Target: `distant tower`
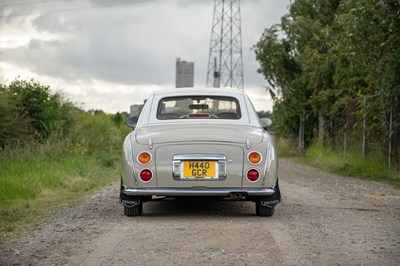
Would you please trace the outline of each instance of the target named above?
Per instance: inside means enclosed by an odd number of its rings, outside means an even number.
[[[214,11],[211,35],[209,56],[207,78],[207,87],[230,87],[242,90],[244,89],[243,73],[243,63],[242,46],[241,27],[240,0],[215,0]]]
[[[181,59],[177,57],[176,62],[176,88],[189,87],[194,87],[194,63],[192,62],[181,61]]]

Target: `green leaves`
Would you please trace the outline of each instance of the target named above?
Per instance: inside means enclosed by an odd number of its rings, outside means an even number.
[[[259,72],[263,74],[270,85],[269,89],[275,102],[274,117],[275,132],[282,135],[296,137],[298,128],[294,125],[301,118],[305,118],[306,132],[310,143],[318,128],[315,122],[318,115],[322,115],[326,119],[325,128],[332,137],[345,130],[349,132],[361,130],[354,125],[361,124],[365,116],[369,121],[364,130],[387,147],[388,141],[399,143],[400,127],[399,115],[395,115],[393,123],[393,139],[388,139],[389,131],[389,113],[391,109],[399,110],[400,90],[400,0],[297,0],[292,3],[289,9],[289,13],[282,17],[281,23],[265,30],[259,41],[255,46],[256,59],[260,64]],[[371,103],[366,106],[362,104],[365,95]],[[360,132],[354,132],[353,136],[361,136]],[[398,144],[394,150],[398,154]],[[282,122],[276,120],[282,118]]]
[[[33,157],[39,154],[92,154],[96,153],[119,154],[120,146],[129,129],[123,123],[129,115],[125,113],[113,115],[107,115],[101,110],[85,112],[62,98],[59,94],[51,92],[50,88],[33,81],[16,80],[9,85],[0,85],[0,158],[9,157],[14,154],[18,157]]]
[[[15,103],[15,96],[10,93],[5,87],[0,86],[0,150],[7,143],[14,141],[27,141],[31,139],[31,135],[33,131],[31,124],[32,120],[27,114],[24,110],[20,110]]]
[[[63,122],[61,116],[62,108],[62,102],[61,97],[57,94],[53,94],[49,91],[49,87],[40,85],[38,82],[31,81],[15,80],[8,86],[4,86],[3,91],[3,96],[8,99],[7,101],[11,103],[9,111],[13,109],[22,117],[27,117],[31,121],[27,125],[18,119],[15,121],[13,116],[7,116],[9,120],[13,121],[17,126],[24,127],[28,126],[32,130],[38,134],[42,138],[47,138],[51,132],[57,129]]]

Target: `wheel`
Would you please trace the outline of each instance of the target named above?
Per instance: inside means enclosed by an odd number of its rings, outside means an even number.
[[[127,216],[138,216],[142,215],[143,205],[143,204],[141,201],[139,205],[131,206],[133,207],[128,207],[124,205],[124,214]]]
[[[262,207],[261,202],[262,201],[258,200],[256,202],[256,213],[258,216],[269,217],[273,216],[275,210],[275,206],[271,207],[263,206]]]
[[[121,175],[120,195],[120,201],[124,206],[124,214],[127,216],[138,216],[142,215],[143,205],[143,199],[139,197],[129,196],[125,195],[123,192],[123,186],[122,177]],[[139,203],[140,204],[136,205],[135,204]]]

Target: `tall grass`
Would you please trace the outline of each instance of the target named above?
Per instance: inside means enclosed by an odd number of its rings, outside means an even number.
[[[109,116],[102,113],[94,115],[86,112],[78,112],[67,129],[56,131],[45,140],[24,142],[20,141],[15,141],[4,147],[0,152],[0,243],[13,236],[23,228],[28,228],[42,219],[58,207],[64,204],[76,201],[109,183],[119,180],[119,165],[118,161],[123,139],[129,131],[127,127],[113,123]]]
[[[97,180],[102,186],[102,175],[97,179],[95,175],[99,175],[100,170],[107,170],[107,168],[116,167],[110,170],[117,170],[117,164],[110,163],[105,156],[93,155],[71,155],[54,157],[49,155],[44,155],[24,160],[17,160],[13,159],[0,161],[1,174],[0,193],[0,202],[7,204],[16,200],[33,200],[42,196],[47,191],[52,190],[56,190],[60,192],[82,192],[86,191],[91,187],[98,187]],[[77,184],[76,181],[80,181],[79,188],[72,184]]]
[[[362,154],[358,151],[348,151],[344,154],[343,151],[336,151],[326,147],[322,147],[315,145],[309,147],[305,155],[297,156],[293,142],[281,139],[277,141],[278,154],[283,157],[292,157],[295,161],[313,166],[326,171],[342,175],[361,178],[364,179],[381,181],[389,183],[397,187],[400,187],[400,179],[399,172],[394,170],[388,170],[387,157],[377,152],[372,156],[368,158],[363,158]]]
[[[47,215],[49,211],[64,203],[72,202],[105,185],[118,180],[118,169],[117,164],[108,165],[104,163],[104,158],[94,155],[71,155],[55,158],[49,155],[23,160],[0,160],[1,177],[0,180],[0,241],[5,239],[12,234],[14,230],[22,226],[25,227]]]
[[[279,137],[275,139],[276,146],[278,153],[279,156],[288,158],[289,157],[295,157],[296,155],[296,145],[295,140],[291,139],[287,139],[279,138]]]

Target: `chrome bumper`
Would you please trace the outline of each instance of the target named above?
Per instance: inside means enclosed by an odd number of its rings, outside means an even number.
[[[165,188],[148,188],[150,189],[142,188],[137,188],[133,189],[124,187],[122,191],[125,195],[132,196],[216,196],[227,197],[234,193],[245,193],[249,196],[271,196],[276,192],[274,188],[215,188],[199,189],[195,188],[191,189]]]

